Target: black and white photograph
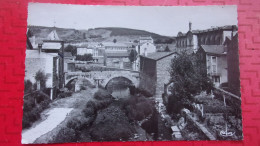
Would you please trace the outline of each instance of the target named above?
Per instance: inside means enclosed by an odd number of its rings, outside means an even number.
[[[237,5],[218,6],[113,6],[35,3],[29,3],[28,8],[24,86],[22,132],[22,144],[59,143],[122,141],[162,141],[221,140],[243,140],[240,84]]]

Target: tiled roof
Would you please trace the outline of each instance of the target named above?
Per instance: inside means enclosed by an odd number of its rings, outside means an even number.
[[[50,40],[60,40],[60,39],[56,31],[56,29],[53,30],[48,34],[47,39]]]
[[[194,34],[197,34],[211,31],[220,30],[232,30],[232,25],[227,25],[225,26],[217,27],[213,27],[208,29],[200,30],[194,30],[190,31]],[[179,32],[177,36],[178,37],[186,36],[187,33],[185,33]],[[237,26],[235,25],[233,25],[233,29],[236,30],[237,30]]]
[[[224,47],[225,49],[224,45],[201,45],[201,48],[207,53],[215,54],[219,54],[220,55],[225,54],[225,50]]]
[[[39,50],[26,50],[26,58],[45,58],[47,56],[53,57],[58,56],[57,53],[47,53],[43,52],[39,53]]]
[[[155,52],[153,53],[148,53],[148,55],[147,56],[143,56],[143,55],[141,56],[155,60],[159,60],[165,57],[169,56],[173,54],[176,54],[176,52]]]
[[[209,29],[201,30],[195,30],[194,33],[200,33],[212,31],[219,30],[232,30],[232,25],[228,25],[224,26],[218,27],[213,27]],[[237,26],[233,25],[233,29],[236,30],[237,30]]]

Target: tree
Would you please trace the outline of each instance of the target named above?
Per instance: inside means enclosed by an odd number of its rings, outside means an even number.
[[[67,52],[71,52],[71,53],[74,57],[77,53],[77,48],[75,46],[69,45],[66,47],[65,47],[64,51]]]
[[[164,51],[166,52],[170,52],[170,50],[168,46],[169,45],[166,46]]]
[[[85,61],[92,61],[93,59],[92,54],[85,54],[83,55],[76,55],[76,60]]]
[[[161,39],[157,39],[153,42],[156,44],[158,44],[162,43],[162,40]]]
[[[118,41],[115,39],[112,41],[115,43]]]
[[[205,64],[194,55],[189,55],[184,52],[182,52],[179,56],[173,59],[171,63],[171,67],[170,71],[171,81],[173,81],[173,86],[169,89],[171,90],[171,94],[169,97],[169,101],[167,107],[167,111],[170,113],[175,113],[175,114],[179,113],[182,108],[187,108],[191,110],[192,110],[192,106],[191,105],[195,102],[193,96],[202,92],[203,91],[210,90],[214,87],[211,81],[207,76]]]
[[[44,71],[40,70],[36,72],[35,79],[37,82],[40,82],[40,89],[43,90],[46,88],[46,82],[48,78],[45,74]]]
[[[130,62],[133,63],[135,60],[136,62],[137,56],[138,54],[136,50],[132,49],[130,52],[129,57]]]
[[[32,84],[33,83],[29,80],[24,80],[24,93],[28,93],[32,91],[32,86],[33,88]]]

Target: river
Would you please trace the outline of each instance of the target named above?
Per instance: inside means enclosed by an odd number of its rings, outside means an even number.
[[[118,77],[120,78],[115,78],[108,83],[107,86],[107,90],[111,93],[113,97],[118,98],[126,98],[130,96],[130,93],[129,86],[131,83],[131,82],[124,78],[122,78]]]

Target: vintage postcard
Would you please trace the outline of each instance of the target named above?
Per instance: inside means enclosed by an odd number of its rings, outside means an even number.
[[[188,140],[243,140],[242,125],[238,44],[237,6],[99,6],[38,3],[29,3],[28,8],[27,46],[26,51],[25,66],[23,120],[22,143],[26,144],[37,143],[55,143],[117,141],[165,141]]]

